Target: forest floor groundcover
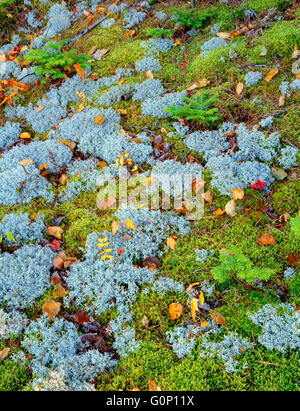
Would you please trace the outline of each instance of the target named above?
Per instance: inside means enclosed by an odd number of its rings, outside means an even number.
[[[293,0],[197,1],[194,10],[187,1],[100,1],[0,0],[0,391],[107,391],[111,390],[170,391],[299,391],[300,307],[300,228],[299,117],[300,53],[299,9]],[[131,181],[138,176],[151,193],[151,174],[170,176],[192,174],[194,195],[203,188],[204,216],[196,221],[188,221],[188,204],[170,211],[128,207],[117,209],[113,197],[97,202],[99,176],[118,183],[121,170]],[[65,52],[54,71],[45,64]],[[67,54],[71,48],[79,60]],[[92,24],[105,17],[94,29]]]

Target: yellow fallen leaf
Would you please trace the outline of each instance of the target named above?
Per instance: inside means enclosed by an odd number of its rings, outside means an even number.
[[[20,134],[20,138],[23,139],[30,139],[31,137],[30,133],[26,132],[24,132]]]
[[[177,303],[171,303],[169,307],[169,312],[172,320],[174,320],[178,319],[181,315],[183,310],[183,306],[181,304]]]
[[[175,250],[176,242],[172,237],[168,237],[167,242],[167,246],[173,250],[173,251]]]
[[[66,145],[72,150],[76,147],[76,143],[75,142],[69,141],[65,139],[57,139],[56,141],[58,142]]]
[[[236,211],[236,203],[234,199],[230,200],[229,200],[225,206],[225,210],[226,214],[232,217],[236,215],[237,214]]]
[[[232,199],[237,200],[242,200],[244,197],[244,191],[241,189],[232,189],[228,191],[232,192],[231,193]]]
[[[202,291],[201,290],[199,296],[200,306],[203,306],[205,302],[204,295]]]
[[[198,300],[196,298],[192,298],[191,303],[191,314],[194,322],[196,319],[196,313],[198,310]]]
[[[266,75],[265,79],[268,83],[269,82],[279,73],[279,71],[276,67],[275,69],[271,69]]]
[[[241,82],[239,82],[236,87],[236,92],[238,96],[241,95],[242,92],[244,88],[244,84]]]
[[[136,231],[136,229],[132,220],[131,219],[127,219],[125,222],[125,225],[128,226],[126,227],[131,229],[135,231]]]
[[[210,205],[212,204],[213,200],[213,195],[211,191],[209,190],[210,191],[205,191],[207,192],[203,193],[203,197],[204,201],[205,201]]]
[[[49,319],[51,320],[58,315],[59,312],[61,307],[61,304],[52,299],[50,300],[49,300],[43,304],[42,309],[43,314],[47,314]]]
[[[208,321],[205,320],[201,322],[201,327],[204,327],[208,326]]]
[[[97,125],[102,125],[106,119],[106,117],[104,116],[96,116],[94,120],[94,123]]]

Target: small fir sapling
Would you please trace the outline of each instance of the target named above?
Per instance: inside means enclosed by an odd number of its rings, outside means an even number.
[[[150,115],[159,119],[164,118],[171,117],[173,114],[167,112],[166,109],[173,106],[180,107],[184,105],[183,97],[185,97],[187,93],[185,90],[181,92],[177,92],[166,94],[161,97],[156,97],[152,99],[148,99],[143,102],[141,107],[143,115]]]
[[[211,271],[215,280],[222,283],[232,279],[236,276],[239,279],[248,283],[253,284],[256,280],[260,280],[267,281],[277,272],[273,269],[262,267],[257,267],[252,263],[248,257],[243,254],[242,250],[236,247],[229,247],[229,248],[220,253],[220,259],[221,265],[214,267]]]
[[[90,56],[86,54],[80,54],[75,48],[68,51],[63,50],[63,46],[66,40],[61,41],[48,43],[42,49],[32,49],[25,57],[25,61],[36,64],[35,73],[38,75],[54,79],[64,79],[65,77],[66,70],[70,68],[71,72],[75,72],[75,65],[78,63],[83,70],[89,65]],[[47,78],[42,81],[47,81]]]
[[[212,107],[218,100],[218,96],[216,95],[209,96],[205,91],[200,95],[195,95],[190,98],[186,97],[182,100],[187,104],[182,107],[172,106],[165,108],[166,112],[171,114],[172,117],[177,118],[184,118],[188,120],[195,120],[201,124],[210,124],[218,120],[220,116],[218,108]]]
[[[183,10],[176,8],[172,8],[171,10],[174,16],[171,20],[177,26],[183,26],[187,28],[194,28],[198,29],[206,27],[210,23],[212,16],[211,10],[206,10],[200,13],[197,9],[193,8],[188,10]]]

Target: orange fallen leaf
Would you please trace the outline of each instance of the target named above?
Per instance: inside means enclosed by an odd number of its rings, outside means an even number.
[[[146,77],[152,80],[154,79],[154,76],[151,70],[148,70],[145,74]]]
[[[47,234],[52,236],[58,239],[61,239],[64,231],[61,227],[57,226],[49,226],[47,229]]]
[[[60,176],[59,180],[59,184],[62,185],[66,185],[68,178],[68,177],[66,173],[64,173]]]
[[[68,293],[68,292],[61,284],[57,284],[57,289],[53,291],[52,298],[54,299],[58,298],[62,298],[66,296]]]
[[[119,224],[117,220],[115,220],[114,222],[113,220],[112,227],[112,232],[115,237],[116,232],[117,233],[119,226]]]
[[[80,65],[81,64],[77,63],[73,65],[75,66],[74,67],[76,71],[78,74],[82,79],[83,81],[85,78],[84,71]]]
[[[173,250],[173,251],[175,250],[176,242],[174,239],[175,238],[169,237],[168,236],[167,242],[167,246]]]
[[[218,217],[224,214],[225,212],[225,210],[223,210],[219,208],[217,209],[214,211],[213,210],[213,215],[216,217]]]
[[[148,380],[149,387],[149,391],[161,391],[161,388],[158,386],[157,385],[155,381]]]
[[[178,319],[181,315],[183,311],[183,306],[181,304],[177,303],[171,303],[169,307],[169,312],[172,320],[174,320]]]
[[[235,200],[242,200],[244,197],[244,191],[241,189],[232,189],[228,191],[232,192],[231,193],[232,198]]]
[[[258,239],[258,243],[261,245],[275,245],[276,241],[273,235],[269,233],[265,233],[267,234],[262,234]]]
[[[49,300],[43,304],[42,309],[43,314],[47,314],[49,319],[51,320],[58,315],[59,312],[61,307],[61,304],[52,299]]]

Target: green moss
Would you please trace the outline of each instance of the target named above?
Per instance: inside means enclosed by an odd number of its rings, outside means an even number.
[[[297,307],[300,305],[300,277],[299,272],[295,274],[294,275],[294,276],[287,280],[287,283],[290,294],[290,303],[294,303]]]
[[[149,390],[148,380],[155,381],[159,386],[159,381],[168,374],[171,367],[175,365],[174,355],[170,349],[161,343],[155,343],[143,343],[141,349],[119,362],[116,373],[111,373],[103,377],[98,388],[100,390],[130,390],[138,387],[141,390]]]
[[[300,180],[290,181],[282,183],[277,183],[274,188],[274,191],[272,195],[273,205],[274,210],[277,214],[281,215],[285,213],[292,215],[297,212],[300,207]]]
[[[8,358],[0,363],[0,391],[21,391],[24,387],[29,381],[31,377],[27,369],[23,366],[18,365],[12,361]],[[4,348],[0,344],[0,350]]]
[[[87,236],[93,232],[99,231],[110,230],[112,220],[109,215],[105,215],[101,217],[94,211],[82,207],[73,209],[68,216],[67,226],[68,227],[64,236],[65,242],[65,247],[68,252],[73,255],[73,254],[78,255],[80,252],[79,248],[84,248]]]
[[[300,137],[299,133],[300,127],[300,109],[297,109],[297,107],[293,107],[287,114],[283,116],[280,126],[280,130],[282,137],[283,141],[292,142],[290,143],[295,143],[299,142]]]
[[[290,0],[249,0],[248,3],[248,8],[253,10],[257,12],[261,12],[267,10],[271,8],[276,8],[281,11],[283,11],[292,5],[292,1]]]
[[[268,49],[268,56],[279,57],[289,56],[292,54],[295,44],[299,45],[300,41],[300,33],[299,28],[294,21],[277,21],[271,28],[265,32],[263,36],[258,40],[260,44]]]

